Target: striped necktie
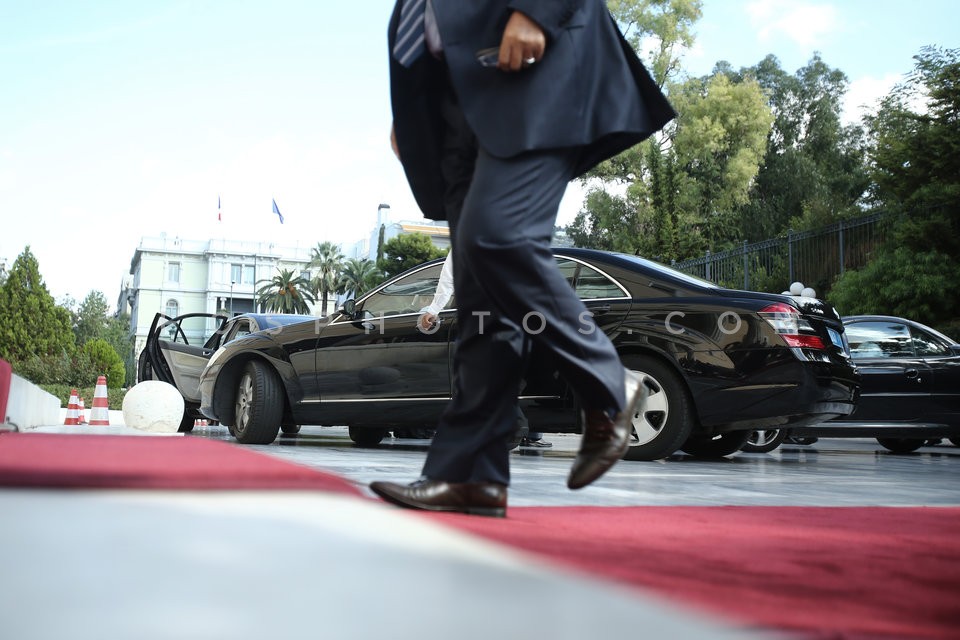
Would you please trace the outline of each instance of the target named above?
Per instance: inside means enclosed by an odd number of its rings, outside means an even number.
[[[424,41],[425,37],[424,20],[426,0],[404,0],[401,12],[400,22],[397,31],[393,52],[395,58],[403,67],[409,67],[423,52],[425,48]]]

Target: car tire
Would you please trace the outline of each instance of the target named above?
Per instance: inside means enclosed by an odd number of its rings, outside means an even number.
[[[195,419],[189,412],[185,410],[182,417],[180,425],[179,424],[178,432],[183,433],[188,433],[192,432],[195,424]]]
[[[741,450],[750,437],[751,431],[735,431],[713,435],[696,435],[689,438],[681,448],[684,452],[697,457],[716,458],[728,456]]]
[[[926,439],[896,438],[877,438],[878,443],[890,451],[894,453],[902,454],[914,452],[926,443]]]
[[[247,363],[240,377],[235,398],[234,435],[238,441],[244,444],[269,444],[275,440],[279,432],[284,406],[281,384],[275,372],[265,363],[254,360]]]
[[[649,394],[641,411],[634,415],[632,432],[629,445],[623,459],[634,461],[650,461],[665,458],[677,451],[690,435],[695,420],[690,396],[681,376],[670,366],[657,359],[645,356],[629,355],[622,358],[624,366],[641,376]]]
[[[299,433],[301,429],[301,425],[297,424],[288,424],[284,425],[281,425],[281,430],[283,434],[290,435],[294,435]]]
[[[764,430],[756,430],[749,433],[747,441],[741,449],[741,451],[751,453],[768,453],[778,448],[787,438],[789,430],[785,429],[768,429]]]
[[[383,429],[351,427],[348,428],[350,438],[358,447],[369,448],[375,447],[380,444],[387,432]]]

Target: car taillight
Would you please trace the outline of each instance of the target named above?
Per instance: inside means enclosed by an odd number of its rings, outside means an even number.
[[[758,314],[771,325],[775,331],[785,342],[788,346],[795,347],[817,349],[825,349],[824,344],[820,337],[816,335],[813,328],[806,319],[801,317],[796,309],[784,303],[774,303],[762,309]]]

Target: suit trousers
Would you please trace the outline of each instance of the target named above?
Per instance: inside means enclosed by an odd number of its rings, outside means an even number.
[[[578,148],[528,152],[511,158],[496,158],[478,147],[461,205],[448,208],[454,255],[454,278],[458,317],[458,338],[454,358],[454,389],[452,399],[442,417],[423,468],[424,477],[453,482],[494,482],[509,485],[509,454],[505,443],[517,425],[517,393],[524,375],[524,338],[555,354],[561,373],[584,407],[618,411],[625,405],[624,369],[610,340],[593,324],[585,307],[557,267],[550,245],[560,201],[578,165]]]

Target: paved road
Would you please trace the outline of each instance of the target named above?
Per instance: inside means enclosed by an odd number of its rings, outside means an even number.
[[[960,449],[943,440],[944,444],[924,447],[911,454],[892,454],[873,439],[823,439],[811,446],[786,445],[768,454],[739,453],[721,460],[703,460],[680,454],[657,462],[622,462],[598,482],[580,491],[569,491],[564,482],[579,442],[579,435],[545,434],[554,447],[547,450],[515,450],[511,455],[512,483],[509,503],[514,506],[562,505],[703,505],[844,506],[960,506]],[[356,447],[349,439],[345,428],[304,427],[297,436],[282,436],[272,444],[250,448],[307,466],[335,473],[364,486],[375,479],[407,483],[418,477],[429,441],[386,438],[376,450]],[[234,441],[224,427],[197,427],[194,436]]]

